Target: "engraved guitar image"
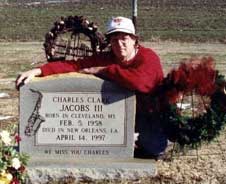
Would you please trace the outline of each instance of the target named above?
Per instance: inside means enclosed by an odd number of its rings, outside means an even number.
[[[39,114],[39,110],[41,107],[41,103],[43,96],[41,92],[39,91],[35,91],[37,90],[30,89],[33,93],[37,93],[39,95],[33,111],[28,120],[28,124],[25,129],[25,135],[27,136],[31,136],[35,135],[35,134],[38,130],[41,124],[41,123],[45,121],[45,118],[43,117]]]

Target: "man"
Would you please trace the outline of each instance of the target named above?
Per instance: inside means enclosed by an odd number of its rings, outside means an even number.
[[[126,88],[135,92],[137,100],[136,108],[136,122],[135,131],[140,134],[136,143],[135,153],[135,157],[148,158],[156,158],[164,151],[167,145],[167,140],[165,135],[160,126],[160,122],[150,113],[154,114],[151,100],[149,97],[151,93],[153,93],[156,87],[163,77],[163,73],[159,58],[153,51],[138,44],[138,40],[133,23],[130,19],[123,17],[116,17],[111,20],[108,25],[107,28],[106,36],[109,41],[111,47],[111,51],[102,53],[74,61],[63,61],[48,63],[38,68],[25,72],[17,79],[16,83],[17,87],[23,82],[26,83],[35,76],[45,76],[58,73],[77,72],[98,75],[114,82]]]

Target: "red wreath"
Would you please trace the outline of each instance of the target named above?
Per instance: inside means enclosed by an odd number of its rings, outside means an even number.
[[[209,57],[204,57],[202,58],[194,58],[183,60],[177,69],[174,69],[166,76],[157,90],[156,97],[159,103],[158,108],[160,118],[163,126],[170,140],[178,143],[182,146],[187,145],[195,146],[200,145],[202,141],[211,141],[216,137],[226,124],[226,95],[225,90],[226,82],[223,75],[220,75],[218,71],[216,70],[213,58]],[[190,115],[185,114],[179,105],[178,107],[178,102],[182,102],[185,96],[192,96],[195,95],[200,99],[203,105],[203,109],[199,108],[195,111],[192,103],[190,108],[192,112]]]
[[[209,57],[208,58],[204,57],[200,59],[198,58],[192,58],[187,60],[183,60],[181,64],[177,69],[173,69],[167,76],[164,80],[163,83],[172,85],[172,88],[170,90],[166,90],[166,96],[167,96],[170,103],[175,103],[179,99],[183,92],[184,96],[185,95],[192,92],[193,91],[197,94],[201,95],[202,96],[209,96],[213,94],[216,88],[215,81],[216,74],[216,70],[214,68],[215,64],[214,63],[213,58]]]

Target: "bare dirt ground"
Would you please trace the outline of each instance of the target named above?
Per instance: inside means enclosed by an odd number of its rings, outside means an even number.
[[[222,131],[219,137],[210,144],[204,144],[201,148],[192,150],[185,151],[185,154],[174,152],[178,149],[173,149],[173,145],[169,146],[165,159],[156,162],[158,170],[157,176],[153,178],[139,178],[133,181],[96,181],[96,183],[146,183],[169,184],[192,184],[196,183],[201,184],[226,184],[226,145],[225,141],[226,137],[226,131]],[[18,106],[19,102],[19,92],[15,90],[14,84],[15,78],[19,73],[33,67],[38,65],[38,62],[44,63],[45,59],[44,52],[42,49],[42,43],[32,42],[28,43],[0,43],[0,53],[1,57],[0,62],[0,129],[5,129],[10,124],[18,124],[19,120],[19,110]],[[160,55],[164,68],[165,74],[173,67],[177,66],[179,62],[182,58],[187,58],[191,56],[206,56],[210,55],[216,59],[216,66],[220,71],[221,73],[226,74],[226,58],[225,45],[217,43],[188,43],[166,42],[155,42],[153,43],[144,43],[145,46],[152,47]],[[85,181],[81,183],[90,183]],[[4,94],[8,94],[5,97]]]

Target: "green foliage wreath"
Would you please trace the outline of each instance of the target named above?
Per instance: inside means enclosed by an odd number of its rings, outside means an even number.
[[[214,62],[212,58],[204,58],[206,57],[200,59],[194,58],[184,61],[182,63],[178,68],[171,71],[165,78],[157,91],[160,109],[160,115],[161,121],[170,141],[177,142],[181,147],[190,146],[194,147],[198,146],[203,142],[209,142],[217,136],[226,124],[226,89],[225,91],[226,82],[223,75],[219,74],[219,72],[214,69]],[[190,115],[182,113],[181,103],[186,95],[190,95],[191,100],[195,94],[200,100],[204,107],[203,109],[195,109],[192,104],[190,108],[191,112]]]

